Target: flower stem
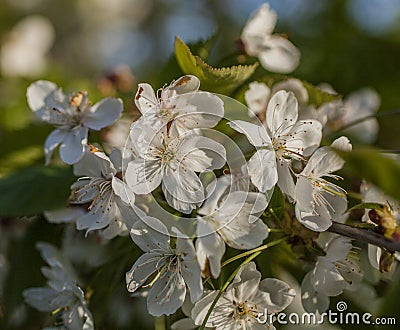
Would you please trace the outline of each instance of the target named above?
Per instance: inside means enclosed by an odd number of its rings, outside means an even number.
[[[280,233],[284,232],[284,230],[279,228],[268,228],[268,232],[276,233]]]
[[[352,198],[360,200],[363,200],[364,197],[363,196],[361,193],[351,191],[347,191],[347,195]]]
[[[268,243],[259,247],[256,248],[237,255],[229,259],[222,263],[221,267],[223,267],[230,263],[239,259],[243,257],[245,257],[252,254],[253,253],[257,252],[262,251],[271,247],[279,244],[287,240],[288,236],[286,236],[284,237],[279,239]]]
[[[160,317],[154,317],[154,329],[157,330],[166,330],[165,321],[164,317],[162,316],[158,316]]]

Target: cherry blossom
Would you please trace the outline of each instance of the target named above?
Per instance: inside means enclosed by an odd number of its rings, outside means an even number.
[[[276,24],[277,16],[275,12],[270,9],[269,4],[266,3],[261,6],[255,14],[247,22],[242,32],[241,39],[244,44],[246,52],[250,55],[258,57],[263,67],[273,72],[286,73],[290,73],[298,66],[300,58],[300,52],[288,39],[278,34],[272,34]]]
[[[118,118],[123,110],[123,104],[120,99],[106,98],[97,103],[92,106],[89,101],[87,92],[82,92],[66,95],[53,82],[41,80],[33,83],[28,87],[27,94],[28,103],[31,109],[39,120],[44,121],[57,127],[47,138],[45,144],[46,165],[49,163],[53,152],[57,146],[61,144],[60,149],[60,156],[63,161],[68,164],[74,164],[82,158],[85,151],[89,129],[99,130],[114,123]]]
[[[160,220],[150,217],[143,217],[142,221],[137,221],[133,226],[131,230],[131,238],[145,253],[137,259],[130,271],[126,273],[126,281],[128,292],[134,292],[140,288],[149,288],[147,299],[147,306],[150,314],[156,316],[173,314],[183,304],[187,290],[186,285],[189,289],[191,302],[195,302],[200,298],[203,290],[200,267],[197,261],[194,247],[192,242],[189,238],[184,236],[176,230],[178,237],[174,238],[170,238],[167,228]]]
[[[103,233],[106,238],[112,238],[120,234],[127,234],[130,227],[137,218],[133,207],[134,199],[134,194],[130,188],[121,180],[124,172],[122,165],[122,154],[120,150],[116,149],[107,157],[104,153],[96,149],[86,152],[84,156],[74,167],[74,174],[82,177],[70,187],[72,191],[69,200],[69,204],[76,205],[90,203],[88,207],[88,211],[83,214],[78,215],[76,222],[77,229],[89,232],[95,230],[103,229]]]
[[[266,310],[269,315],[282,311],[289,305],[295,296],[295,292],[285,282],[272,278],[268,278],[261,280],[261,273],[256,270],[256,266],[254,262],[250,262],[241,268],[232,282],[218,300],[207,321],[206,326],[217,330],[228,329],[265,329],[266,325],[271,329],[275,329],[271,323],[263,324],[259,322],[264,320],[268,322],[269,316],[262,315]],[[209,291],[196,303],[192,311],[192,318],[196,325],[201,325],[211,305],[219,291]]]
[[[222,100],[217,96],[211,93],[199,91],[200,82],[198,78],[192,75],[185,75],[173,82],[168,86],[159,90],[155,93],[150,85],[146,83],[140,83],[135,98],[135,103],[150,127],[159,128],[171,122],[170,130],[181,134],[194,128],[209,128],[214,126],[222,119],[224,112],[224,105]]]
[[[331,173],[343,168],[344,162],[332,148],[334,148],[346,151],[350,151],[352,147],[348,138],[343,136],[335,140],[330,147],[321,147],[311,156],[302,172],[298,176],[295,189],[296,196],[295,199],[296,203],[295,210],[298,221],[308,228],[315,231],[324,231],[330,227],[333,220],[340,220],[347,208],[347,202],[346,193],[344,189],[328,181],[323,177],[329,177],[335,179],[340,179],[340,177]]]
[[[248,162],[248,171],[252,182],[261,192],[265,192],[273,188],[277,182],[283,192],[293,199],[294,195],[294,184],[290,168],[290,161],[292,158],[301,160],[306,156],[311,154],[319,145],[322,133],[321,132],[322,126],[318,121],[312,120],[297,121],[298,115],[298,103],[293,93],[280,90],[274,94],[268,104],[265,127],[247,122],[238,120],[230,122],[229,125],[238,132],[245,134],[251,144],[257,148],[256,153],[252,156]]]
[[[352,248],[351,239],[343,237],[335,236],[327,242],[324,248],[326,255],[318,257],[315,267],[304,277],[302,284],[302,302],[303,306],[307,311],[312,312],[317,311],[321,313],[327,310],[329,306],[329,297],[339,295],[346,289],[353,289],[361,281],[362,277],[356,257],[353,253]]]
[[[225,164],[226,154],[223,145],[207,137],[202,136],[196,129],[179,136],[177,132],[171,131],[165,126],[156,131],[146,125],[142,119],[134,123],[131,132],[132,149],[137,157],[128,164],[125,178],[128,185],[136,194],[148,194],[158,187],[161,183],[165,198],[169,205],[182,213],[189,213],[197,206],[201,205],[205,198],[203,185],[196,173],[211,169],[220,168]]]
[[[268,227],[258,217],[266,208],[268,203],[264,195],[256,192],[234,191],[224,195],[226,185],[225,180],[218,180],[214,192],[205,202],[203,206],[199,209],[197,213],[203,216],[198,216],[196,248],[198,259],[203,271],[209,268],[211,275],[215,278],[219,276],[221,260],[225,252],[225,243],[229,246],[236,249],[251,249],[261,245],[268,235]]]
[[[45,312],[53,312],[61,309],[61,317],[63,329],[83,329],[87,330],[94,329],[93,318],[86,304],[84,293],[78,284],[79,281],[69,261],[53,246],[47,243],[40,242],[36,245],[39,250],[43,258],[50,267],[42,267],[41,271],[48,280],[47,287],[33,288],[26,289],[23,293],[26,303],[39,310]]]

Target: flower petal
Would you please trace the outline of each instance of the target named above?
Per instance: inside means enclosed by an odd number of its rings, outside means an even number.
[[[41,119],[46,120],[46,118],[41,118],[46,111],[46,107],[51,110],[62,102],[63,102],[65,97],[62,93],[61,89],[58,88],[57,85],[52,82],[43,80],[40,80],[33,83],[28,87],[27,92],[27,100],[31,110],[35,112]]]
[[[189,169],[196,172],[201,172],[207,169],[217,169],[222,167],[226,161],[226,151],[223,145],[210,138],[202,136],[187,136],[178,151],[177,158]]]
[[[185,75],[172,82],[171,85],[166,89],[175,91],[178,94],[184,94],[188,93],[195,92],[199,89],[200,85],[200,81],[196,76],[192,75]]]
[[[83,156],[85,151],[85,147],[87,140],[88,128],[79,126],[74,128],[66,135],[60,148],[60,156],[63,161],[68,164],[73,164],[79,161]]]
[[[197,256],[198,260],[203,272],[209,267],[212,278],[216,278],[219,276],[221,268],[221,261],[223,256],[225,252],[225,244],[222,238],[215,232],[215,228],[213,228],[209,222],[199,219],[197,227],[197,235],[196,246]]]
[[[321,314],[326,311],[329,307],[330,300],[328,296],[315,290],[314,285],[313,287],[312,271],[307,273],[302,282],[301,287],[301,294],[302,304],[305,310],[309,313],[317,313]]]
[[[186,284],[190,290],[190,294],[191,302],[194,303],[200,298],[203,293],[203,289],[201,273],[200,267],[197,260],[196,255],[195,249],[191,240],[187,238],[177,237],[176,248],[177,253],[182,253],[183,257],[182,258],[180,271]]]
[[[320,144],[322,136],[322,125],[319,121],[315,120],[308,120],[304,121],[299,121],[293,125],[288,133],[289,137],[285,139],[286,141],[286,146],[285,150],[293,151],[293,158],[296,158],[296,155],[300,155],[309,156],[317,149]]]
[[[252,156],[248,162],[248,172],[252,183],[256,186],[259,191],[264,193],[272,188],[278,182],[278,177],[275,153],[274,151],[268,150],[262,149],[264,150],[259,150]]]
[[[86,210],[84,208],[80,207],[76,207],[70,206],[72,207],[68,207],[61,209],[53,211],[46,211],[45,210],[44,215],[49,222],[54,223],[67,223],[76,221],[76,219],[84,214],[86,214]]]
[[[280,280],[273,278],[266,278],[261,281],[258,287],[259,290],[253,300],[259,307],[267,308],[268,313],[273,313],[278,312],[286,308],[293,300],[295,295],[296,295],[295,290],[291,289],[288,284]]]
[[[94,130],[99,130],[112,124],[119,118],[123,110],[123,104],[121,99],[106,98],[95,104],[89,109],[85,112],[82,121],[83,125]]]
[[[267,39],[263,39],[262,46],[259,47],[257,55],[259,59],[262,66],[268,70],[273,72],[282,73],[289,73],[293,71],[299,65],[301,54],[299,50],[288,40],[278,35],[273,35]]]
[[[212,303],[216,297],[218,293],[218,291],[214,290],[215,291],[210,291],[205,294],[195,305],[192,310],[191,315],[192,318],[196,325],[201,325],[206,316],[209,309]],[[213,318],[213,313],[219,312],[218,311],[218,302],[216,307],[211,314],[209,319],[207,320],[207,324],[205,324],[209,327],[212,326]],[[225,316],[226,318],[226,313],[228,313],[232,311],[229,309],[225,309]],[[219,300],[223,302],[223,294]]]
[[[26,303],[39,310],[43,312],[52,312],[57,309],[65,307],[69,305],[74,301],[75,297],[71,291],[59,292],[52,289],[43,287],[44,288],[30,288],[23,291],[23,295]]]
[[[271,147],[272,145],[271,140],[266,131],[264,127],[240,120],[236,120],[228,123],[229,126],[240,133],[245,134],[247,138],[252,145],[256,147]]]
[[[310,158],[307,164],[303,170],[301,174],[307,176],[311,175],[314,177],[320,177],[325,175],[336,171],[342,168],[344,164],[344,160],[336,153],[329,147],[322,147],[317,149],[314,153]],[[350,141],[344,136],[337,139],[330,145],[334,148],[345,151],[350,151],[352,147]]]
[[[65,139],[69,132],[68,130],[62,129],[56,129],[50,133],[45,142],[45,146],[44,149],[45,153],[46,165],[48,165],[50,161],[52,155],[56,147]]]
[[[126,274],[126,280],[127,290],[130,292],[134,292],[145,284],[147,279],[154,273],[159,269],[164,266],[165,262],[161,257],[159,253],[151,252],[142,255],[137,259],[132,267]]]
[[[178,167],[178,171],[169,170],[164,174],[162,186],[163,191],[168,203],[177,210],[184,213],[190,213],[195,207],[203,202],[205,198],[204,193],[204,189],[200,180],[197,175],[193,172],[184,168]]]
[[[88,150],[90,148],[86,148],[85,152],[82,158],[78,162],[74,164],[74,175],[80,177],[78,176],[92,177],[92,178],[96,177],[100,178],[103,177],[108,179],[112,177],[116,174],[116,170],[108,157],[102,152],[92,152]]]
[[[112,211],[104,212],[89,211],[84,215],[78,218],[76,222],[76,226],[77,230],[82,230],[87,229],[86,234],[87,234],[91,231],[104,228],[108,225],[113,217],[113,213]]]
[[[271,35],[275,27],[277,19],[277,15],[270,7],[268,2],[260,7],[257,11],[247,22],[244,28],[242,33],[241,38],[246,48],[246,52],[250,55],[257,55],[258,51],[259,38],[267,37]]]
[[[156,111],[156,107],[158,107],[158,101],[155,94],[153,89],[152,86],[146,83],[142,83],[138,85],[138,90],[135,97],[135,104],[142,114],[144,114],[148,112],[152,112]]]
[[[266,115],[266,124],[272,136],[277,137],[281,132],[285,132],[292,127],[296,123],[298,116],[298,103],[294,93],[281,90],[275,93],[271,98],[268,105]]]
[[[133,204],[135,200],[135,196],[133,191],[128,187],[128,185],[123,182],[123,181],[116,177],[112,177],[112,185],[113,191],[116,195],[120,197],[122,201],[129,205]]]
[[[186,288],[184,280],[182,276],[179,272],[169,272],[165,271],[163,275],[154,283],[148,295],[147,300],[147,305],[148,311],[152,316],[170,315],[176,312],[182,305],[184,301],[186,293]]]
[[[218,231],[228,245],[237,249],[249,249],[254,248],[262,244],[262,242],[268,237],[268,228],[261,220],[256,217],[251,215],[253,205],[249,203],[244,203],[237,214],[220,214],[214,217],[219,220],[220,227]],[[243,192],[233,192],[231,195],[238,193],[245,193]]]
[[[180,135],[194,128],[210,128],[215,126],[222,118],[224,114],[224,103],[218,96],[208,92],[198,91],[198,92],[180,95],[170,99],[169,101],[175,103],[175,110],[177,111],[177,115],[172,123],[171,130],[176,130]]]
[[[347,283],[341,275],[336,268],[334,264],[322,257],[320,257],[317,263],[313,272],[314,286],[315,290],[328,296],[336,296],[342,293],[346,287]]]
[[[167,227],[159,220],[155,218],[147,216],[142,219],[138,221],[133,225],[130,233],[131,237],[135,244],[139,246],[143,251],[147,252],[155,250],[169,251],[170,243],[169,237],[169,233]]]
[[[332,225],[332,221],[330,215],[326,212],[326,208],[320,207],[316,207],[316,211],[309,212],[305,212],[296,207],[295,209],[296,213],[296,217],[300,223],[309,229],[314,231],[321,232],[325,231]]]
[[[137,159],[129,162],[125,175],[125,179],[129,187],[137,194],[148,194],[159,186],[162,180],[162,175],[160,167],[157,161],[149,161],[142,159]]]
[[[278,82],[273,85],[271,93],[274,94],[278,91],[280,90],[284,90],[293,92],[300,105],[305,105],[308,103],[309,97],[307,90],[304,86],[303,82],[301,80],[294,78],[291,78]],[[305,117],[303,118],[307,118],[309,117]]]
[[[228,293],[230,290],[236,301],[243,302],[247,300],[251,302],[253,298],[257,293],[261,277],[261,273],[257,270],[254,262],[249,262],[249,263],[241,267],[239,271],[232,282],[228,287],[226,291]]]
[[[253,117],[256,115],[266,111],[267,105],[271,92],[270,88],[264,83],[254,81],[249,84],[249,89],[245,93],[245,99],[247,104],[249,108],[249,117]]]
[[[352,248],[351,239],[344,237],[335,237],[329,241],[327,245],[325,250],[326,254],[325,256],[328,260],[333,261],[337,261],[341,260],[345,258]]]
[[[313,188],[312,183],[307,177],[299,176],[296,183],[295,189],[296,209],[303,212],[312,212],[314,207],[313,194]]]
[[[277,165],[278,181],[277,183],[282,192],[283,193],[287,196],[290,201],[294,201],[296,193],[295,192],[295,186],[292,174],[290,170],[290,161],[284,160],[285,159],[281,159],[277,161]]]

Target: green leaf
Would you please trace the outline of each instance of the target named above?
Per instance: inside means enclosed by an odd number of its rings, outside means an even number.
[[[384,205],[379,203],[360,203],[350,208],[347,212],[350,212],[355,210],[364,209],[379,209],[379,210],[383,209]]]
[[[10,154],[15,153],[16,150],[20,150],[32,147],[33,146],[40,146],[43,151],[44,142],[46,138],[54,128],[49,125],[30,125],[22,129],[14,130],[10,131],[0,132],[0,141],[7,141],[7,143],[2,143],[2,148],[0,148],[0,158],[6,157]],[[30,137],[28,138],[20,138],[22,137]]]
[[[395,160],[384,155],[373,149],[358,149],[351,152],[345,152],[337,150],[336,151],[346,162],[347,167],[351,169],[353,173],[357,175],[358,177],[366,180],[374,184],[384,192],[398,200],[400,200],[400,165]]]
[[[313,85],[310,83],[306,81],[302,81],[302,82],[308,93],[309,97],[309,104],[314,105],[318,107],[325,103],[330,102],[341,99],[341,96],[337,94],[333,94],[325,92],[318,87]]]
[[[202,60],[206,61],[208,58],[210,54],[211,50],[215,43],[216,38],[217,39],[218,35],[216,32],[209,37],[208,38],[199,40],[195,42],[191,42],[187,45],[191,51],[192,53],[196,53]]]
[[[200,79],[202,90],[206,90],[212,92],[224,94],[228,94],[242,85],[254,72],[258,65],[257,63],[252,65],[243,65],[220,68],[214,68],[203,61],[201,57],[193,55],[188,46],[180,39],[176,36],[175,43],[175,55],[178,63],[183,73],[195,75]]]
[[[49,167],[39,166],[18,171],[0,180],[0,196],[2,196],[0,202],[0,216],[18,216],[39,214],[46,210],[50,210],[60,208],[65,205],[70,191],[69,187],[74,182],[75,178],[72,173],[72,167]]]
[[[16,170],[17,168],[21,168],[26,167],[41,159],[43,163],[43,146],[30,146],[23,149],[17,149],[13,152],[9,153],[6,157],[0,159],[0,177],[1,177]]]

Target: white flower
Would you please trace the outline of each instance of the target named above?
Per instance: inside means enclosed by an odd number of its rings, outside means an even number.
[[[262,114],[266,110],[271,93],[271,90],[265,83],[261,82],[254,81],[249,84],[249,89],[245,93],[245,100],[249,108],[249,116],[253,118],[255,114],[256,115]]]
[[[126,182],[136,194],[148,194],[161,184],[167,203],[180,212],[189,213],[204,201],[204,187],[195,172],[202,172],[208,169],[220,168],[225,164],[226,154],[223,145],[199,134],[195,129],[182,135],[177,135],[170,131],[164,126],[156,131],[147,126],[143,125],[143,120],[139,119],[132,127],[131,136],[131,141],[133,145],[133,152],[137,154],[137,158],[129,162],[126,174]]]
[[[318,311],[320,313],[326,311],[329,306],[329,297],[339,295],[346,289],[352,289],[361,281],[362,277],[358,264],[352,254],[352,246],[350,238],[336,236],[328,242],[324,249],[327,255],[318,257],[318,259],[313,270],[308,273],[303,280],[302,285],[302,302],[303,306],[307,311],[312,312]]]
[[[211,275],[215,278],[219,277],[221,260],[225,252],[225,243],[231,247],[237,249],[251,249],[261,245],[268,235],[268,228],[258,217],[264,211],[268,204],[265,196],[259,193],[242,191],[233,191],[224,196],[226,185],[225,180],[218,180],[214,193],[206,200],[203,206],[196,212],[204,217],[198,216],[196,248],[199,261],[203,271],[209,268]]]
[[[91,106],[86,92],[81,92],[67,96],[52,82],[42,80],[32,83],[27,90],[27,95],[28,103],[31,109],[39,119],[57,127],[47,138],[45,144],[45,148],[46,164],[48,164],[52,154],[56,147],[61,143],[60,152],[61,159],[68,164],[74,164],[82,158],[84,153],[89,129],[98,130],[110,125],[119,117],[123,109],[123,105],[121,99],[106,98]]]
[[[361,141],[365,143],[371,143],[376,140],[379,128],[379,124],[377,118],[369,118],[364,120],[362,119],[373,115],[378,111],[380,104],[380,98],[378,93],[371,88],[363,88],[356,91],[347,96],[344,102],[344,113],[340,120],[341,125],[344,126],[355,121],[360,120],[360,123],[354,125],[343,131],[344,134],[353,136]]]
[[[126,282],[128,291],[134,292],[141,287],[150,289],[147,296],[147,306],[150,314],[156,316],[173,314],[184,302],[186,291],[186,286],[189,288],[191,301],[194,302],[198,300],[203,292],[200,268],[197,261],[194,247],[192,241],[177,231],[178,237],[175,239],[170,238],[168,231],[164,224],[156,218],[149,217],[145,217],[140,221],[136,222],[131,229],[131,239],[146,253],[139,257],[129,272],[126,273]]]
[[[311,154],[319,145],[321,138],[321,131],[322,127],[320,123],[314,120],[298,121],[298,106],[296,98],[292,92],[278,91],[271,99],[268,105],[266,116],[266,128],[258,125],[238,120],[230,122],[229,125],[237,131],[246,135],[250,143],[257,148],[257,152],[251,157],[248,163],[248,171],[252,182],[261,192],[265,192],[271,189],[277,183],[281,190],[290,197],[294,197],[294,182],[289,167],[291,158],[303,160],[303,157]]]
[[[34,77],[42,74],[47,65],[46,55],[53,45],[55,37],[54,27],[51,21],[47,17],[36,15],[29,15],[21,20],[16,24],[5,38],[0,51],[0,63],[2,75],[7,76],[15,76]]]
[[[296,195],[295,199],[296,203],[295,210],[298,221],[308,228],[315,231],[326,231],[331,225],[333,220],[337,221],[341,219],[347,207],[347,203],[346,192],[340,187],[326,180],[322,177],[329,177],[335,179],[341,179],[337,175],[331,174],[343,167],[344,162],[335,152],[331,147],[346,151],[350,151],[352,147],[349,140],[344,136],[335,140],[330,147],[321,147],[311,156],[307,164],[303,170],[298,176],[295,191]]]
[[[275,329],[273,325],[269,323],[269,315],[281,311],[289,305],[293,299],[295,292],[285,282],[272,278],[268,278],[261,281],[261,274],[256,269],[255,262],[250,262],[241,268],[232,282],[218,300],[207,321],[206,326],[217,330],[228,329],[233,330],[238,329],[271,329]],[[217,295],[219,291],[210,291],[196,303],[192,311],[192,318],[197,325],[201,325],[213,301]],[[268,317],[264,318],[265,310],[268,314]],[[260,323],[260,320],[268,322],[264,324]]]
[[[308,93],[302,81],[294,78],[290,78],[279,82],[275,84],[270,88],[264,83],[254,81],[249,84],[250,89],[245,92],[245,98],[246,102],[249,107],[249,116],[254,118],[254,114],[259,115],[259,116],[260,120],[264,121],[263,117],[260,115],[265,114],[269,100],[277,91],[283,90],[293,92],[298,102],[299,110],[299,119],[317,119],[319,118],[308,116],[303,116],[304,108],[308,107],[308,100],[309,98]]]
[[[210,128],[216,125],[224,115],[224,105],[222,100],[217,96],[211,93],[199,91],[200,82],[197,77],[191,75],[187,75],[181,77],[166,87],[157,91],[157,96],[149,84],[143,83],[139,85],[135,100],[136,105],[142,114],[148,125],[156,129],[160,128],[170,122],[171,122],[170,130],[177,131],[173,134],[181,134],[194,128]]]
[[[110,154],[110,158],[95,148],[93,151],[87,151],[82,159],[74,165],[74,174],[82,177],[71,186],[71,195],[69,199],[69,203],[74,204],[82,204],[89,203],[88,212],[77,217],[76,224],[78,230],[82,230],[86,229],[87,233],[93,230],[104,229],[103,233],[106,238],[111,238],[119,234],[127,233],[129,228],[137,218],[133,209],[134,194],[126,184],[122,180],[123,173],[122,164],[122,155],[120,151],[116,149]]]
[[[272,34],[276,24],[277,16],[275,12],[270,9],[269,4],[263,4],[258,10],[253,17],[249,19],[244,28],[241,37],[246,51],[249,55],[258,57],[263,67],[273,72],[286,73],[290,73],[298,66],[300,59],[300,52],[291,42],[281,35],[276,34]]]
[[[61,309],[61,317],[63,324],[63,329],[86,329],[84,330],[94,329],[93,320],[91,313],[88,308],[85,301],[84,293],[77,283],[77,278],[69,261],[53,246],[46,243],[41,242],[36,245],[41,253],[42,257],[50,267],[42,267],[41,271],[48,280],[48,287],[26,289],[23,293],[26,303],[39,310],[45,312],[52,312]]]

